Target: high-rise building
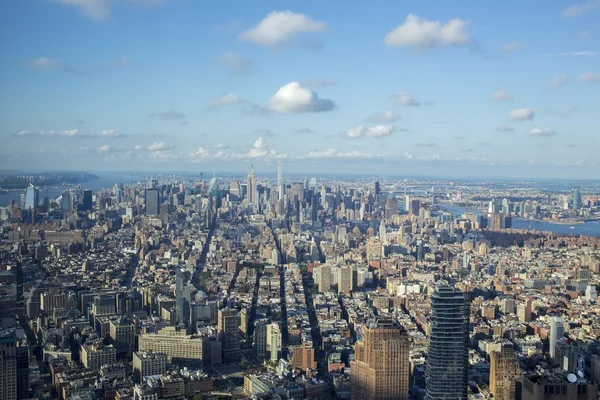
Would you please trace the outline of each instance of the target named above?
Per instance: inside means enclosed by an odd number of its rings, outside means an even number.
[[[271,361],[276,361],[279,359],[279,355],[282,349],[282,331],[281,326],[279,322],[273,322],[267,326],[267,349],[269,352]]]
[[[109,333],[117,351],[117,356],[119,357],[127,355],[135,348],[136,328],[135,324],[124,319],[120,319],[115,321],[110,320]]]
[[[138,342],[139,351],[151,351],[164,353],[167,358],[167,362],[177,363],[189,365],[202,365],[205,360],[204,350],[205,345],[209,341],[202,337],[187,335],[185,330],[178,329],[172,326],[168,326],[160,330],[155,334],[140,334],[138,338]],[[215,341],[216,346],[220,346],[220,341]],[[220,350],[218,363],[220,364]]]
[[[193,287],[190,283],[190,272],[181,268],[176,271],[176,319],[177,323],[185,325],[186,327],[189,325],[191,301]]]
[[[351,399],[390,400],[397,400],[408,399],[409,391],[409,344],[408,337],[404,329],[392,319],[380,317],[368,321],[365,325],[362,340],[355,344],[355,358],[351,363]]]
[[[226,308],[218,311],[218,329],[220,340],[222,341],[223,359],[223,363],[232,363],[239,362],[241,356],[239,327],[240,325],[240,317],[238,311],[234,309]]]
[[[571,195],[572,199],[572,208],[578,210],[576,209],[580,209],[582,204],[581,193],[579,189],[573,189]]]
[[[67,190],[62,192],[61,201],[61,209],[63,213],[69,213],[72,209],[72,204],[71,195],[70,191]]]
[[[144,377],[148,376],[163,375],[166,371],[166,365],[167,361],[164,353],[160,353],[147,351],[134,352],[132,362],[134,383],[140,383]]]
[[[0,337],[0,400],[17,400],[17,368],[16,345],[16,337],[11,334],[5,334]]]
[[[348,293],[354,289],[353,285],[352,272],[352,268],[349,266],[343,266],[338,269],[338,293]]]
[[[82,210],[85,211],[91,211],[93,206],[93,194],[92,190],[87,189],[83,191]]]
[[[489,377],[490,381],[489,388],[495,399],[502,400],[511,400],[515,399],[516,382],[515,379],[520,373],[520,369],[512,342],[501,343],[500,350],[491,352],[490,357],[490,372]]]
[[[317,283],[319,292],[323,293],[331,289],[332,281],[332,276],[331,267],[328,265],[322,265],[317,268],[315,268],[317,272],[316,283]]]
[[[269,319],[260,319],[255,321],[254,336],[253,341],[255,352],[257,356],[262,358],[266,357],[267,353],[267,327],[269,323]]]
[[[380,186],[380,182],[376,181],[374,184],[375,197],[376,196],[377,196],[381,193]]]
[[[258,205],[258,194],[257,190],[256,177],[253,170],[253,168],[251,165],[251,169],[247,177],[247,194],[248,204],[254,207]]]
[[[92,344],[82,344],[80,348],[80,356],[82,364],[87,368],[95,370],[99,370],[102,365],[113,364],[117,362],[117,352],[115,347],[111,345],[105,346],[101,344],[94,343]]]
[[[521,388],[521,400],[597,400],[597,385],[591,383],[585,379],[579,378],[574,374],[558,373],[550,373],[546,374],[535,374],[519,377],[519,385]]]
[[[159,215],[159,193],[157,189],[145,189],[145,215]]]
[[[39,203],[39,189],[32,184],[29,184],[29,185],[26,191],[25,202],[25,209],[33,208],[34,209],[38,207]]]
[[[550,356],[553,358],[555,357],[556,347],[556,343],[561,340],[564,336],[564,332],[565,330],[564,325],[564,321],[561,317],[553,316],[551,320],[549,343]]]
[[[464,293],[450,285],[440,284],[435,289],[431,296],[431,313],[429,346],[426,373],[426,400],[439,400],[443,399],[466,400],[468,395],[468,353],[469,331],[469,305]]]

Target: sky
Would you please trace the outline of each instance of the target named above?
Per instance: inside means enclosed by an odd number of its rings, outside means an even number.
[[[276,172],[278,160],[288,172],[457,177],[483,177],[598,178],[600,167],[600,0],[478,2],[474,1],[266,1],[130,0],[21,0],[0,2],[0,169],[116,171],[243,171],[250,170]]]

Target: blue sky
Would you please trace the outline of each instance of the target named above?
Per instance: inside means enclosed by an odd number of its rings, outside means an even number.
[[[0,2],[0,106],[3,112],[0,121],[0,168],[114,170],[211,170],[244,171],[252,162],[258,171],[275,171],[278,159],[283,161],[285,170],[297,172],[348,172],[442,176],[597,178],[600,167],[597,154],[600,147],[597,112],[600,106],[600,1],[517,1],[491,2],[437,1],[323,2],[155,0],[21,0]]]

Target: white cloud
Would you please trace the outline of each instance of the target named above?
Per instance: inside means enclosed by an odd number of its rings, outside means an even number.
[[[519,108],[521,109],[516,109],[510,112],[509,117],[512,120],[520,121],[524,121],[528,120],[530,121],[534,119],[535,114],[531,109],[523,108]]]
[[[101,154],[106,153],[108,153],[112,151],[113,150],[110,145],[104,145],[96,148],[97,153]]]
[[[408,47],[416,50],[429,49],[445,46],[453,46],[470,45],[472,41],[466,30],[468,22],[455,18],[444,24],[439,21],[432,21],[409,14],[404,23],[387,34],[384,40],[388,46],[395,46]]]
[[[172,110],[162,112],[149,114],[153,117],[158,116],[160,119],[165,120],[183,120],[187,117],[184,113]]]
[[[561,86],[569,82],[570,80],[570,78],[565,74],[561,74],[552,78],[550,82],[553,86]]]
[[[118,0],[52,0],[51,1],[68,6],[79,8],[82,13],[91,19],[99,21],[106,20],[111,14],[111,3]],[[155,5],[162,4],[165,0],[121,0],[119,1],[143,6],[146,5]]]
[[[39,57],[37,58],[26,61],[26,64],[29,68],[50,70],[64,68],[64,64],[59,60],[46,57]]]
[[[77,129],[70,129],[72,130],[67,130],[63,131],[58,134],[59,136],[74,137],[80,135],[80,131]]]
[[[579,81],[584,82],[600,82],[600,74],[592,72],[588,72],[581,74],[578,78]]]
[[[161,151],[168,150],[173,148],[173,145],[169,144],[165,142],[153,142],[148,148],[148,150],[153,151]]]
[[[518,42],[510,42],[505,44],[504,43],[503,50],[506,52],[516,52],[521,50],[522,49],[522,45]]]
[[[396,94],[394,97],[395,100],[398,104],[408,106],[419,106],[420,104],[413,96],[410,92],[404,91]]]
[[[320,32],[328,28],[325,22],[316,21],[304,14],[296,13],[289,11],[274,11],[268,14],[257,26],[242,33],[239,37],[240,40],[252,42],[256,44],[268,47],[276,47],[292,43],[299,34]]]
[[[241,75],[249,71],[254,68],[254,63],[250,60],[243,57],[234,52],[224,52],[219,57],[219,63],[223,66],[228,68],[236,74]]]
[[[211,108],[220,108],[225,107],[230,105],[239,104],[245,102],[245,100],[234,94],[228,94],[224,96],[211,102],[208,107]]]
[[[119,137],[124,135],[113,129],[104,129],[106,130],[102,130],[99,135],[101,137]]]
[[[512,96],[507,93],[504,89],[500,89],[492,94],[491,96],[491,100],[496,101],[504,101],[511,100],[512,98]]]
[[[361,159],[370,159],[383,157],[385,155],[381,154],[379,155],[370,153],[366,153],[354,150],[352,151],[343,151],[332,148],[327,149],[322,151],[312,151],[303,156],[299,157],[301,159]]]
[[[334,109],[335,104],[332,100],[319,98],[318,94],[309,88],[303,87],[297,82],[291,82],[280,88],[271,98],[268,103],[268,108],[273,111],[280,113],[295,113],[318,112],[330,111]]]
[[[345,138],[356,139],[361,137],[365,134],[366,128],[363,126],[358,126],[358,127],[347,129],[347,130],[343,132],[341,136]]]
[[[501,132],[513,132],[515,129],[511,127],[507,126],[498,126],[500,127],[496,127],[496,131]]]
[[[556,133],[556,131],[548,127],[544,128],[535,128],[530,131],[529,130],[529,135],[534,136],[554,136]]]
[[[564,52],[559,54],[562,56],[579,56],[588,57],[593,56],[600,55],[600,52],[596,51],[591,51],[588,50],[584,51],[580,51]]]
[[[388,110],[383,112],[374,114],[367,118],[367,121],[375,123],[390,122],[400,119],[400,115],[394,112]]]
[[[561,16],[566,18],[570,17],[574,17],[586,14],[600,9],[600,0],[587,0],[586,2],[571,5],[563,9],[561,13]]]
[[[378,138],[390,136],[394,131],[394,127],[393,127],[389,125],[378,125],[367,129],[367,135],[372,136],[370,137]]]

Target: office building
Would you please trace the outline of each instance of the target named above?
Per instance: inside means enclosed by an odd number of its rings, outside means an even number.
[[[82,344],[80,348],[80,358],[83,365],[87,368],[95,370],[99,370],[102,365],[113,364],[117,362],[117,352],[115,347],[111,345],[104,346],[100,343],[94,343],[90,344]]]
[[[150,216],[159,215],[159,191],[156,189],[145,189],[145,214]]]
[[[565,330],[564,325],[564,321],[561,317],[555,316],[551,319],[550,331],[549,344],[550,357],[554,358],[556,353],[556,342],[563,340]]]
[[[240,317],[238,311],[234,309],[225,308],[218,311],[218,327],[219,337],[222,343],[223,357],[223,362],[227,364],[239,362],[241,356],[239,327],[240,325]]]
[[[61,197],[61,209],[63,213],[69,213],[72,209],[72,200],[71,193],[68,191],[63,191]]]
[[[281,325],[277,322],[271,322],[267,327],[267,349],[270,355],[271,361],[278,361],[280,353],[282,349],[282,334]]]
[[[318,288],[319,292],[322,293],[326,292],[330,290],[332,285],[332,276],[331,267],[328,265],[322,265],[314,269],[318,272],[316,274],[316,281]]]
[[[375,183],[374,181],[374,192],[375,196],[378,196],[380,193],[381,195],[380,182],[376,181]]]
[[[157,333],[140,334],[138,337],[138,347],[140,352],[145,351],[150,351],[158,353],[164,353],[169,363],[180,363],[186,365],[202,365],[203,361],[203,348],[205,339],[197,336],[187,335],[186,331],[170,326],[159,330]]]
[[[120,357],[124,356],[131,352],[135,348],[136,328],[135,324],[124,319],[117,320],[111,320],[110,323],[109,333],[112,340],[117,351],[117,356]]]
[[[176,273],[176,322],[185,326],[189,326],[192,295],[194,288],[190,283],[190,279],[191,275],[189,271],[179,268]]]
[[[25,202],[25,209],[33,208],[34,209],[38,207],[39,205],[39,188],[35,187],[33,184],[29,184],[29,185],[26,191]]]
[[[490,391],[497,400],[513,400],[516,396],[516,377],[520,375],[520,370],[517,358],[512,343],[507,342],[500,345],[500,350],[494,351],[490,353],[490,372],[489,376],[490,382]]]
[[[251,169],[247,177],[247,194],[248,204],[254,207],[258,205],[258,194],[257,190],[256,177],[253,170],[253,168],[251,165]]]
[[[85,211],[91,211],[93,206],[93,191],[88,189],[83,191],[82,210]]]
[[[132,363],[134,383],[140,383],[144,377],[160,375],[164,374],[166,370],[167,359],[164,353],[160,353],[148,351],[140,351],[133,353]]]
[[[410,367],[409,360],[409,344],[408,337],[404,329],[393,320],[388,318],[379,317],[368,321],[365,325],[362,340],[355,344],[355,358],[351,363],[351,399],[390,400],[408,400]]]
[[[581,193],[579,189],[573,189],[571,194],[572,208],[576,210],[577,210],[581,208],[582,202]]]
[[[545,374],[523,376],[518,379],[521,393],[520,400],[597,400],[597,385],[591,383],[585,379],[580,378],[573,374],[559,373],[549,373]]]
[[[317,364],[315,360],[315,352],[313,347],[312,342],[305,342],[301,345],[289,346],[290,354],[289,360],[290,362],[290,366],[294,369],[308,372],[317,368]]]
[[[269,319],[260,319],[255,321],[255,323],[253,343],[256,355],[262,358],[266,357],[267,353],[267,328],[269,323]]]
[[[470,312],[468,302],[464,293],[449,285],[441,284],[436,287],[431,296],[431,313],[429,346],[426,370],[426,400],[467,400],[469,322],[469,316]]]
[[[338,269],[338,294],[351,292],[354,289],[353,284],[353,272],[351,266],[343,266]]]
[[[16,336],[9,334],[0,335],[0,400],[17,400],[17,367],[16,344]]]

